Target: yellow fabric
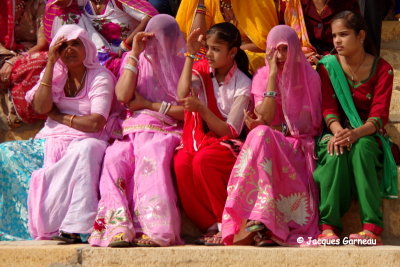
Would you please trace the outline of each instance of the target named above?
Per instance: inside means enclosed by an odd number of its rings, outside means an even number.
[[[278,20],[275,5],[273,0],[265,0],[261,1],[257,0],[231,0],[231,4],[238,24],[237,26],[241,33],[247,36],[258,48],[265,50],[266,46],[266,38],[271,28],[278,24]],[[190,31],[197,6],[197,1],[191,0],[182,0],[177,14],[176,19],[182,31],[186,36]],[[210,28],[213,24],[224,22],[223,16],[220,10],[220,5],[219,0],[206,0],[204,1],[206,8],[206,29]]]
[[[266,38],[270,30],[276,25],[278,25],[278,20],[275,5],[273,0],[231,0],[231,4],[238,24],[237,26],[242,35],[246,35],[256,46],[263,50],[266,50]],[[196,10],[198,1],[192,0],[182,0],[176,17],[179,26],[185,37],[190,33]],[[206,16],[205,14],[206,28],[208,29],[213,25],[219,23],[224,22],[223,16],[220,10],[220,0],[205,0],[204,3],[206,7]],[[248,57],[250,64],[249,69],[252,74],[259,68],[265,65],[265,53],[257,53],[249,51],[245,51]]]
[[[259,53],[246,50],[245,51],[249,61],[249,72],[252,74],[254,74],[257,70],[265,65],[265,53]]]
[[[305,23],[301,4],[300,0],[280,0],[286,3],[286,7],[284,15],[285,24],[289,26],[295,30],[301,43],[302,48],[304,53],[308,53],[316,50],[311,44],[309,40]]]

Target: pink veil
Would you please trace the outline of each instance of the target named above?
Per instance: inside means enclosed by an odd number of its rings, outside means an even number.
[[[97,57],[97,50],[95,44],[92,42],[87,33],[84,29],[74,24],[68,25],[63,25],[57,32],[52,41],[49,46],[51,46],[57,41],[59,37],[64,36],[68,40],[76,39],[79,38],[85,46],[86,57],[83,63],[88,70],[101,68],[108,72],[109,71],[101,66],[99,61]],[[67,79],[68,71],[61,59],[58,59],[54,67],[54,70],[52,84],[53,101],[56,102],[58,101],[59,97],[63,95],[63,90],[65,83]],[[27,92],[26,97],[27,102],[31,102],[36,91],[38,87],[37,84],[34,88]],[[45,70],[43,70],[40,77],[44,74]]]
[[[283,71],[278,74],[278,80],[277,89],[281,95],[283,113],[290,132],[293,137],[310,137],[318,135],[321,129],[322,116],[321,111],[321,82],[318,74],[307,61],[301,49],[300,42],[295,31],[291,27],[284,25],[278,25],[271,30],[267,38],[267,51],[281,44],[287,44],[288,48],[287,59],[284,66]],[[252,92],[257,100],[261,97],[266,89],[268,79],[269,67],[267,61],[266,66],[259,70],[253,79],[252,88]]]
[[[281,100],[282,109],[286,123],[290,132],[291,136],[300,140],[307,160],[307,165],[311,174],[314,170],[314,150],[315,146],[313,137],[319,135],[322,128],[321,99],[321,82],[318,74],[307,61],[301,49],[300,42],[295,31],[290,27],[286,25],[279,25],[271,29],[267,38],[267,51],[281,44],[288,44],[287,58],[282,72],[278,73],[277,84],[277,90],[282,98],[277,97],[276,101]],[[252,92],[256,101],[262,97],[267,85],[269,69],[268,62],[266,62],[266,66],[259,70],[253,79],[252,88]]]
[[[183,68],[184,62],[185,41],[176,21],[172,16],[162,14],[152,17],[144,31],[154,33],[154,37],[149,40],[146,44],[146,48],[139,58],[139,75],[138,79],[137,90],[142,96],[151,101],[155,102],[168,101],[166,102],[176,103],[176,99],[177,85]]]

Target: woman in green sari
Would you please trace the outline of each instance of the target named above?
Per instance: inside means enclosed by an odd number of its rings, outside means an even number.
[[[383,225],[381,205],[381,197],[397,198],[397,170],[391,153],[389,140],[383,136],[384,126],[388,122],[389,109],[393,83],[393,68],[383,59],[372,55],[364,45],[366,38],[366,30],[365,23],[362,17],[349,11],[344,11],[336,16],[332,22],[332,32],[334,45],[338,54],[324,57],[320,62],[317,69],[321,77],[322,91],[323,116],[326,123],[326,130],[317,147],[318,165],[314,173],[314,178],[320,189],[320,221],[322,232],[318,239],[339,239],[338,234],[342,229],[341,217],[348,209],[351,203],[352,191],[356,194],[360,204],[360,211],[363,228],[361,232],[348,236],[358,245],[373,244],[382,244],[380,236],[383,230]]]

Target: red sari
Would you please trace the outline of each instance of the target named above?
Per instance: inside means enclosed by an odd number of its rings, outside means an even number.
[[[222,213],[224,208],[227,195],[226,188],[229,180],[230,174],[235,162],[242,143],[237,140],[230,140],[228,136],[219,137],[213,132],[208,129],[206,124],[198,112],[189,112],[185,111],[184,124],[181,149],[176,152],[174,159],[174,167],[176,178],[178,193],[184,210],[187,215],[197,227],[204,231],[214,224],[222,221]],[[204,86],[207,99],[207,106],[220,120],[225,120],[219,111],[214,93],[212,80],[210,76],[208,63],[205,61],[198,61],[193,68],[199,74]]]

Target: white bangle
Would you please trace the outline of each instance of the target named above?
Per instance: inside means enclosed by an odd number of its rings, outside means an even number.
[[[166,114],[164,113],[167,107],[168,103],[164,101],[162,101],[161,105],[158,112],[162,114]]]
[[[136,74],[137,74],[138,69],[136,69],[138,68],[134,66],[129,64],[126,64],[124,67],[124,69],[127,69],[131,71]]]
[[[127,57],[133,60],[136,61],[137,64],[139,62],[139,60],[136,56],[130,55]]]
[[[172,105],[170,104],[172,103],[167,103],[167,106],[164,112],[163,113],[163,114],[167,114]]]

